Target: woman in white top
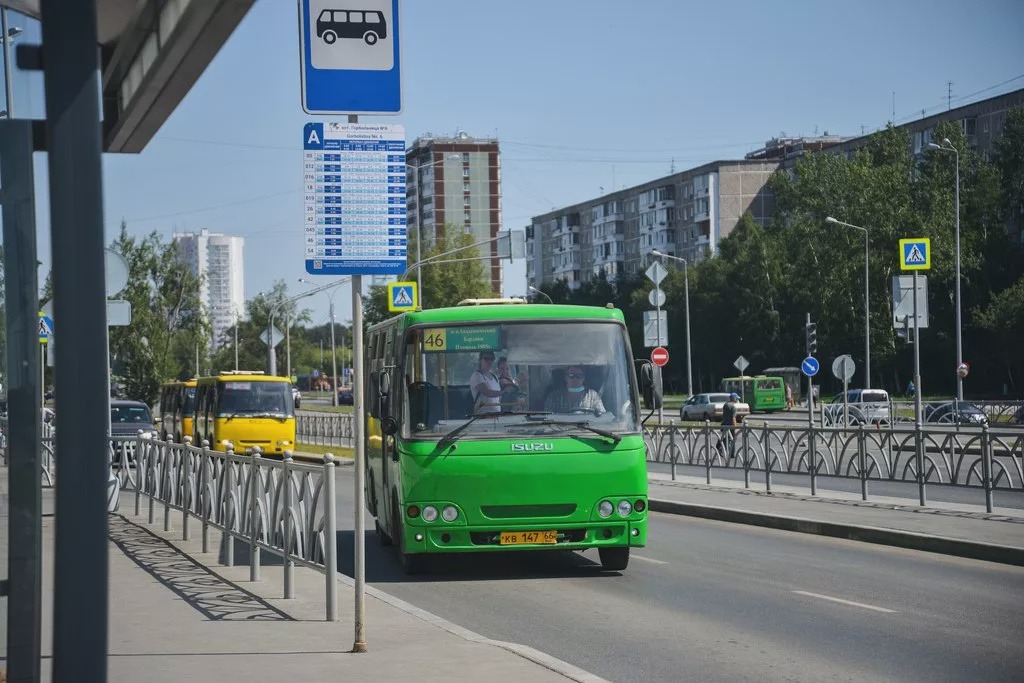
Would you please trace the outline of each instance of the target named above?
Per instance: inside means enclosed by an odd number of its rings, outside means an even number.
[[[470,379],[470,386],[474,404],[473,413],[497,413],[501,411],[500,400],[502,392],[498,378],[491,369],[495,358],[494,352],[489,351],[482,351],[479,358],[479,369],[473,373]]]

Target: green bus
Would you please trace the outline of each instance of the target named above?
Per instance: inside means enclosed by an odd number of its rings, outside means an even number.
[[[455,307],[404,313],[369,328],[366,340],[365,394],[366,500],[382,544],[394,544],[406,574],[422,571],[425,558],[434,553],[498,552],[520,550],[597,550],[604,570],[625,570],[631,548],[646,545],[648,487],[636,373],[622,311],[613,308],[535,304],[512,300],[468,300]],[[494,367],[502,367],[505,376],[500,384]]]
[[[782,377],[759,375],[726,378],[722,380],[722,390],[730,393],[734,392],[740,395],[742,400],[749,404],[751,413],[758,411],[767,412],[783,410],[787,408],[786,400],[785,383]]]

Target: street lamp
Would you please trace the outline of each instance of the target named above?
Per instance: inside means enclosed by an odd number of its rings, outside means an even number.
[[[7,110],[5,114],[12,118],[14,110],[13,103],[13,91],[10,46],[14,38],[22,33],[22,29],[18,27],[8,27],[8,22],[7,7],[5,6],[0,9],[0,40],[3,44],[5,79],[5,91]]]
[[[335,340],[335,316],[334,311],[333,296],[335,292],[331,291],[332,288],[343,283],[342,281],[331,285],[324,290],[328,297],[329,301],[329,314],[331,325],[331,333],[330,331],[331,343],[332,373],[332,405],[337,407],[338,403],[337,368],[337,362]],[[308,284],[314,284],[309,280],[300,277],[298,281]]]
[[[843,226],[862,231],[865,238],[864,291],[865,313],[865,388],[870,388],[871,379],[870,366],[870,311],[869,288],[869,234],[867,229],[863,227],[840,221],[833,217],[829,216],[824,220],[829,223]]]
[[[535,287],[531,285],[532,286],[528,286],[529,291],[531,291],[546,298],[549,304],[554,304],[550,296],[544,292]]]
[[[960,211],[959,154],[958,150],[951,142],[949,138],[943,138],[944,145],[929,142],[926,149],[952,152],[955,157],[955,202],[956,208],[955,231],[955,316],[956,338],[956,363],[957,399],[963,402],[963,379],[958,371],[963,362],[962,353],[961,300],[960,249]]]
[[[688,391],[689,396],[693,395],[691,350],[690,329],[689,296],[688,291],[688,261],[684,258],[665,254],[657,250],[652,250],[650,253],[655,256],[674,260],[682,262],[684,267],[685,307],[686,329],[687,367]]]

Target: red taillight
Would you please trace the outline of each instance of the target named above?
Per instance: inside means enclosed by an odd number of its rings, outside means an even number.
[[[410,505],[407,509],[407,513],[410,518],[414,518],[418,517],[420,513],[420,508],[416,505]]]

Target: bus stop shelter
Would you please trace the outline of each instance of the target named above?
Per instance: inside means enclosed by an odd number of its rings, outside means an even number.
[[[108,434],[108,352],[106,342],[102,153],[140,153],[180,103],[245,16],[255,0],[0,0],[5,15],[39,20],[43,32],[40,46],[21,42],[12,50],[6,34],[2,51],[23,70],[43,73],[46,120],[20,119],[8,96],[9,117],[0,121],[0,197],[2,204],[6,320],[9,478],[9,553],[7,579],[0,584],[0,598],[7,600],[7,680],[31,682],[40,678],[41,634],[41,370],[33,152],[45,152],[48,171],[53,283],[53,316],[66,342],[56,347],[57,398],[60,414],[56,443],[60,460],[56,479],[53,632],[53,680],[106,680],[108,613],[107,514]],[[11,63],[5,60],[6,78],[12,73]]]

